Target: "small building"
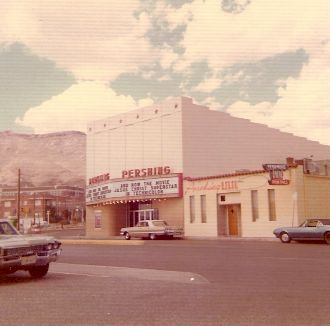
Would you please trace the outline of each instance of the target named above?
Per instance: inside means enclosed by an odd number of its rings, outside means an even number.
[[[271,185],[268,192],[267,176],[269,171],[260,170],[264,163],[286,164],[285,157],[308,158],[304,162],[312,167],[310,160],[326,162],[330,157],[330,146],[325,145],[240,118],[193,103],[192,99],[184,97],[176,97],[157,104],[89,123],[87,129],[87,146],[86,163],[87,169],[86,192],[86,233],[88,237],[105,238],[119,234],[120,228],[135,225],[138,221],[146,219],[164,219],[169,223],[185,227],[186,235],[197,235],[216,236],[236,233],[241,236],[267,236],[273,225],[280,224],[284,217],[291,223],[293,213],[297,221],[309,213],[301,208],[303,198],[297,183],[309,180],[302,177],[297,179],[291,176],[304,167],[298,164],[282,171],[287,179],[292,181],[287,184]],[[276,202],[276,211],[270,219],[277,219],[271,223],[263,223],[265,216],[268,199]],[[239,220],[236,224],[237,231],[228,231],[222,224],[231,221],[227,216],[232,210],[237,210],[236,215]],[[217,179],[225,187],[204,192],[196,190]],[[249,229],[245,224],[245,216],[251,219],[248,203],[252,196],[255,213]],[[296,206],[292,207],[292,196],[297,193]],[[291,204],[285,210],[284,216],[283,199]],[[323,187],[327,182],[325,176],[320,179]],[[322,170],[328,171],[327,163],[323,163]],[[201,209],[207,212],[206,223],[204,213],[199,215]],[[264,182],[263,189],[256,180]],[[228,210],[228,204],[237,205]]]
[[[85,189],[80,187],[61,185],[55,186],[25,187],[20,188],[20,218],[23,219],[38,223],[39,221],[58,222],[61,220],[65,220],[69,222],[74,221],[83,221],[85,213]],[[9,186],[0,188],[0,216],[4,218],[10,218],[17,217],[17,187]]]
[[[308,163],[304,160],[295,160],[288,158],[286,164],[263,164],[264,169],[253,171],[244,171],[228,174],[198,178],[186,178],[184,185],[185,216],[184,221],[186,236],[200,236],[207,237],[228,236],[251,237],[267,237],[272,236],[272,231],[279,226],[295,226],[301,224],[306,218],[321,217],[330,218],[330,178],[328,171],[324,169],[324,164],[313,163],[317,170],[322,172],[318,174],[315,170],[312,174],[308,168],[312,162],[308,159]]]

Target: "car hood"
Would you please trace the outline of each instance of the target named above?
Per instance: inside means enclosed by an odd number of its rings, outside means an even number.
[[[56,241],[54,237],[44,236],[34,236],[14,235],[1,235],[0,238],[0,247],[5,248],[16,247],[21,246],[38,245]]]

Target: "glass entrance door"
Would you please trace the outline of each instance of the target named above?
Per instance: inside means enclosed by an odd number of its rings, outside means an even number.
[[[158,209],[154,208],[150,209],[131,210],[129,213],[129,219],[130,227],[135,226],[138,222],[146,220],[155,220],[159,219]]]

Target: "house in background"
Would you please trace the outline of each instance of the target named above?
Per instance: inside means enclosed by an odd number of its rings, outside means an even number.
[[[52,223],[59,222],[63,220],[67,223],[82,222],[84,221],[85,211],[85,189],[78,187],[62,185],[57,185],[58,186],[22,187],[20,190],[20,219],[24,222],[25,221],[29,224],[39,223],[45,221]],[[0,216],[3,218],[17,218],[17,187],[2,187],[0,190]]]

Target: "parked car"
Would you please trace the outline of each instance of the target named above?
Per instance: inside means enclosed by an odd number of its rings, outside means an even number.
[[[120,234],[127,240],[131,239],[131,237],[142,238],[148,238],[152,240],[156,239],[158,237],[165,237],[169,238],[178,237],[183,237],[183,228],[178,227],[174,226],[170,226],[163,220],[144,220],[146,221],[141,221],[136,224],[137,225],[133,227],[121,228]]]
[[[330,219],[319,219],[308,219],[300,225],[296,227],[283,227],[277,228],[273,231],[274,235],[278,238],[284,243],[289,243],[292,239],[297,241],[301,240],[308,241],[324,241],[328,244],[330,244]]]
[[[32,224],[29,230],[30,233],[42,233],[40,232],[45,231],[49,228],[50,224],[46,221],[43,221],[43,222],[35,224]]]
[[[50,263],[56,261],[61,252],[61,242],[50,236],[22,235],[5,219],[0,219],[0,274],[9,274],[21,270],[28,271],[33,278],[40,278],[46,275],[48,271]]]

